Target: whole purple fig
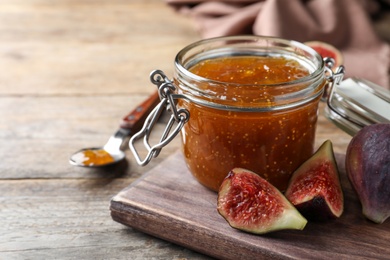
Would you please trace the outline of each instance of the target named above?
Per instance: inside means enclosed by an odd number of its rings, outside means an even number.
[[[383,223],[390,215],[390,123],[368,125],[358,132],[352,139],[348,147],[346,155],[346,169],[348,177],[357,194],[362,205],[362,209],[364,216],[376,223]]]

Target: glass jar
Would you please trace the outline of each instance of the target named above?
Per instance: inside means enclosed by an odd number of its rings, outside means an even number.
[[[186,119],[180,124],[182,143],[182,149],[186,164],[193,176],[203,185],[216,192],[230,170],[236,167],[246,168],[257,173],[282,191],[286,188],[292,172],[313,154],[314,144],[319,102],[323,94],[327,81],[325,64],[321,56],[315,51],[302,43],[277,38],[256,36],[231,36],[208,39],[191,44],[180,51],[175,58],[175,69],[173,83],[166,79],[159,81],[161,96],[165,95],[161,90],[163,85],[172,83],[173,95],[166,97],[167,102],[176,107],[176,117],[184,111]],[[269,63],[275,61],[279,67],[272,72],[274,78],[266,80],[271,74],[260,74],[245,81],[244,76],[255,73],[254,67],[271,70],[273,65]],[[158,147],[148,147],[157,151],[151,157],[156,156],[163,145]],[[238,70],[235,63],[240,63]],[[219,78],[223,74],[225,78]]]

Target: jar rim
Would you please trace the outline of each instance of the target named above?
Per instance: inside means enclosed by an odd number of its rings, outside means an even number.
[[[310,47],[302,43],[297,41],[268,36],[250,35],[237,35],[235,36],[225,36],[209,38],[197,41],[186,46],[178,52],[175,58],[175,66],[178,71],[184,75],[198,81],[202,82],[206,81],[213,84],[224,84],[244,86],[270,86],[268,87],[277,86],[282,86],[280,87],[306,82],[322,74],[324,70],[325,64],[320,54]],[[260,41],[277,43],[294,48],[295,52],[298,48],[316,58],[319,64],[314,71],[311,71],[309,75],[289,81],[284,82],[267,84],[261,83],[256,83],[246,84],[230,82],[220,81],[203,77],[195,74],[185,67],[183,59],[186,54],[197,47],[204,46],[220,42],[251,42],[255,43]],[[272,45],[266,45],[264,49],[269,49],[273,47]]]

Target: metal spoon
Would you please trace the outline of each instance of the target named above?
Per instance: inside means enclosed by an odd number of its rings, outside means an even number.
[[[151,111],[159,102],[159,96],[157,92],[149,97],[127,115],[122,120],[119,128],[114,135],[111,136],[106,144],[102,147],[85,148],[78,151],[71,156],[69,160],[69,163],[76,166],[91,167],[100,167],[110,165],[119,162],[125,158],[125,153],[121,149],[122,144],[125,139],[131,135],[137,132],[141,129],[146,118]]]

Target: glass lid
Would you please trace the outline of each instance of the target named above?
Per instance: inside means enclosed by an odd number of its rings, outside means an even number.
[[[356,78],[350,78],[343,81],[339,84],[334,84],[327,100],[327,106],[325,109],[325,116],[328,118],[340,128],[349,134],[353,136],[362,128],[367,125],[378,123],[390,123],[390,91],[379,86],[367,80]]]

